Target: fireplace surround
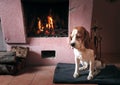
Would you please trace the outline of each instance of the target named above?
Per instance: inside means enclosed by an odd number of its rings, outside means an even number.
[[[21,0],[13,0],[15,1],[7,0],[0,0],[0,8],[1,25],[4,33],[5,41],[6,43],[10,43],[7,46],[7,51],[13,45],[19,45],[26,46],[30,48],[30,51],[27,60],[27,64],[30,65],[48,65],[55,64],[59,62],[73,62],[74,60],[73,50],[71,49],[70,48],[69,41],[69,37],[47,37],[49,38],[43,37],[26,37],[26,23],[22,22],[25,21],[25,17],[23,9],[21,2]],[[92,6],[93,0],[69,0],[69,18],[68,23],[69,33],[67,34],[71,34],[70,33],[73,28],[74,27],[80,25],[85,26],[89,32],[89,29],[91,25],[92,10]],[[42,50],[55,51],[55,58],[50,58],[45,59],[41,57],[41,52]],[[63,0],[38,0],[38,1],[47,2],[47,1],[50,3],[57,1],[57,2],[60,1],[60,2]],[[30,1],[32,0],[28,0]],[[31,10],[30,8],[29,10]]]
[[[27,34],[27,37],[68,37],[68,12],[69,4],[69,0],[63,0],[59,1],[51,0],[51,3],[50,1],[38,0],[22,0],[22,7],[24,16],[24,20]]]

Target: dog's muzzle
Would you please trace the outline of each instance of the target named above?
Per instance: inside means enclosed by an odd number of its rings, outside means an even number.
[[[73,47],[75,46],[75,43],[73,43],[69,44]]]

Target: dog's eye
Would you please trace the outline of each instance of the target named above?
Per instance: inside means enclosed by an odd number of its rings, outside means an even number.
[[[76,36],[76,38],[79,38],[77,39],[82,38],[82,36],[79,32]]]
[[[79,39],[80,38],[82,38],[82,36],[78,35],[75,37]]]

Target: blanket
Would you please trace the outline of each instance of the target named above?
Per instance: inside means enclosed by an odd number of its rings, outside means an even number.
[[[94,77],[95,78],[91,80],[87,80],[87,77],[89,72],[88,70],[82,71],[80,72],[80,76],[77,78],[73,78],[74,68],[75,68],[75,64],[62,63],[58,63],[55,69],[53,81],[53,83],[66,84],[95,84],[104,85],[102,84],[109,85],[120,85],[120,70],[114,65],[108,65],[103,69],[101,71],[98,75]]]

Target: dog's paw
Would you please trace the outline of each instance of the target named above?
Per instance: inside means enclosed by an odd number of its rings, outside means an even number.
[[[79,77],[79,73],[74,73],[73,76],[75,78]]]
[[[89,80],[93,79],[93,75],[89,75],[87,78],[87,80]]]

